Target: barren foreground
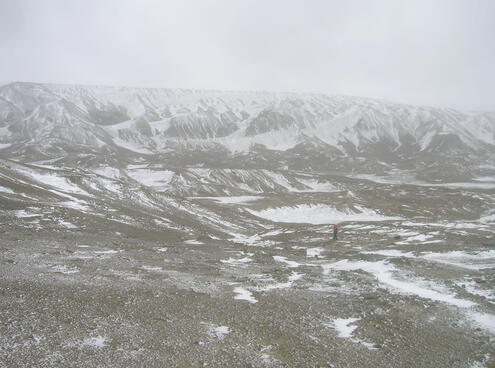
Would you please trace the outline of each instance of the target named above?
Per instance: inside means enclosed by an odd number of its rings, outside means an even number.
[[[217,213],[232,221],[224,224],[227,235],[198,228],[186,222],[183,226],[196,235],[187,237],[166,227],[153,229],[140,225],[131,209],[108,210],[108,217],[94,216],[88,211],[50,204],[2,211],[0,253],[0,367],[76,367],[169,366],[296,367],[489,367],[495,364],[494,226],[490,222],[451,220],[442,221],[383,218],[343,222],[340,227],[339,240],[331,241],[331,224],[296,223],[301,210],[306,220],[311,219],[311,207],[321,219],[322,206],[276,207],[294,223],[274,222],[262,217],[281,216],[278,212],[263,212],[260,208],[277,201],[285,203],[290,199],[277,197],[269,198],[191,198],[182,202],[206,209],[205,222]]]

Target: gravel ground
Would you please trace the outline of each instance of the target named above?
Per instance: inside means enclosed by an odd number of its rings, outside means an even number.
[[[0,255],[0,367],[121,367],[125,366],[160,367],[318,367],[490,367],[495,365],[495,332],[489,329],[495,314],[493,257],[491,267],[480,267],[476,259],[467,259],[469,269],[421,257],[429,252],[462,252],[473,255],[493,250],[485,234],[476,229],[441,231],[422,226],[420,231],[432,233],[431,244],[408,239],[407,235],[419,229],[412,224],[407,227],[388,222],[379,224],[342,224],[340,240],[331,242],[328,226],[275,225],[265,234],[250,234],[236,240],[205,238],[182,240],[169,233],[133,236],[122,232],[95,232],[80,229],[48,230],[2,225]],[[395,281],[423,287],[453,297],[446,302],[400,290],[401,285],[387,284],[389,275]],[[472,319],[473,312],[488,318],[486,326]],[[259,236],[255,242],[241,240],[253,235]],[[381,265],[393,271],[367,269]],[[394,235],[399,230],[405,235]]]

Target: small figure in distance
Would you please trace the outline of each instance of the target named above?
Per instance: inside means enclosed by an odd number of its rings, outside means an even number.
[[[333,240],[337,240],[338,234],[338,228],[337,224],[334,224],[333,227]]]

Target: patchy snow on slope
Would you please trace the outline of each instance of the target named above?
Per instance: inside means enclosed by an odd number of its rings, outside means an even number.
[[[418,242],[426,244],[437,243],[442,242],[444,241],[440,239],[430,240],[436,235],[438,235],[438,231],[433,233],[425,234],[420,234],[409,236],[405,239],[401,241],[396,242],[396,244],[408,244],[412,242]]]
[[[94,251],[95,254],[104,255],[108,255],[121,253],[123,251],[121,250],[104,250],[100,251]]]
[[[422,255],[422,258],[440,263],[473,270],[490,269],[495,268],[495,250],[490,250],[488,251],[483,251],[475,252],[471,254],[463,251],[455,251],[440,253],[429,253]]]
[[[257,300],[255,299],[250,291],[244,288],[240,287],[237,287],[233,290],[237,295],[233,298],[239,300],[244,300],[249,302],[250,303],[257,303]]]
[[[46,185],[54,187],[58,190],[71,193],[77,194],[81,194],[89,196],[89,194],[76,185],[71,182],[65,177],[48,174],[44,174],[38,173],[34,171],[30,171],[29,175],[36,180]]]
[[[137,169],[132,170],[127,170],[127,174],[133,179],[146,186],[153,187],[159,189],[169,184],[175,174],[173,171],[165,170],[138,169]]]
[[[269,291],[279,289],[284,289],[292,287],[295,281],[299,280],[300,279],[304,276],[304,274],[296,272],[292,272],[289,276],[286,282],[274,283],[270,284],[257,288],[258,291]]]
[[[113,141],[116,145],[126,149],[137,153],[146,154],[152,154],[152,152],[147,148],[141,145],[139,145],[135,143],[128,142],[114,136]]]
[[[495,316],[491,314],[473,311],[468,311],[467,315],[470,320],[474,322],[474,324],[483,329],[489,332],[494,335],[495,335]]]
[[[218,202],[222,204],[241,204],[258,200],[263,198],[265,197],[259,196],[231,196],[227,197],[190,197],[188,198],[195,199],[203,199],[212,200],[216,202]]]
[[[372,254],[379,255],[387,257],[401,257],[412,258],[416,258],[414,252],[406,252],[394,249],[389,249],[389,250],[369,251],[363,251],[360,253],[365,254]]]
[[[194,239],[188,239],[190,240],[186,240],[185,239],[184,244],[193,245],[203,245],[204,243],[198,240]]]
[[[412,281],[408,278],[409,281],[404,281],[394,277],[394,273],[398,271],[395,266],[385,261],[370,262],[368,261],[352,261],[345,259],[337,262],[322,265],[324,274],[328,275],[332,270],[341,271],[354,271],[361,270],[371,274],[376,278],[378,282],[386,288],[398,292],[416,295],[422,298],[443,302],[452,305],[463,308],[468,308],[477,304],[468,300],[458,298],[441,287],[437,285],[425,285],[420,280]]]
[[[327,325],[328,327],[332,327],[333,328],[337,331],[338,335],[338,337],[343,338],[351,338],[354,331],[357,327],[358,326],[351,326],[353,323],[360,320],[360,318],[345,318],[347,319],[340,318],[336,318],[332,323]]]
[[[62,226],[68,229],[74,229],[78,227],[69,222],[62,219],[58,219],[58,223]]]
[[[406,252],[393,249],[388,250],[368,251],[361,252],[364,254],[372,254],[395,258],[395,257],[399,257],[420,259],[467,269],[472,270],[478,270],[495,268],[495,250],[483,251],[478,251],[470,253],[463,251],[437,252],[428,252],[417,255],[413,252]]]
[[[163,268],[158,266],[156,266],[142,265],[141,268],[146,271],[153,272],[162,272],[163,270]]]
[[[230,233],[234,237],[229,239],[236,243],[238,243],[250,246],[263,247],[270,246],[274,244],[275,244],[275,242],[271,240],[265,240],[261,238],[258,234],[255,234],[251,236],[248,236],[243,234],[235,233]]]
[[[16,193],[12,190],[8,188],[1,186],[0,187],[0,192],[11,194],[15,194]]]
[[[246,264],[247,263],[252,262],[252,260],[249,255],[245,257],[241,258],[231,258],[231,257],[226,260],[220,260],[221,263],[228,264],[233,266],[237,266]]]
[[[423,186],[440,187],[444,187],[452,189],[461,189],[459,188],[468,189],[494,189],[495,187],[495,183],[481,182],[460,182],[456,183],[449,183],[427,184],[419,184],[417,185]]]
[[[316,258],[321,256],[321,254],[324,250],[324,249],[320,247],[316,247],[314,248],[310,248],[306,249],[306,255],[307,257]]]
[[[465,289],[468,293],[486,298],[490,303],[495,304],[495,290],[488,289],[482,289],[478,283],[473,280],[467,279],[464,280],[456,282],[456,285]]]
[[[276,222],[326,224],[337,223],[347,221],[377,221],[398,220],[402,218],[398,217],[394,217],[384,216],[371,209],[358,206],[355,208],[360,212],[355,212],[350,209],[342,211],[328,205],[319,204],[317,205],[307,205],[305,204],[292,207],[282,207],[270,208],[258,211],[247,209],[248,212],[255,216]]]
[[[95,348],[102,348],[105,346],[105,342],[107,339],[106,337],[100,336],[96,336],[98,337],[94,337],[86,338],[83,340],[81,345]]]
[[[495,183],[493,182],[474,179],[473,182],[460,182],[438,183],[431,183],[419,180],[416,179],[414,173],[410,171],[404,171],[396,169],[392,169],[388,175],[365,174],[349,175],[349,177],[368,180],[381,184],[404,184],[425,187],[442,187],[452,189],[491,189],[495,188]]]
[[[232,152],[248,152],[254,144],[259,144],[273,150],[285,151],[294,147],[300,142],[300,136],[298,132],[291,129],[287,129],[272,131],[252,136],[245,136],[245,129],[240,129],[226,137],[216,138],[212,140],[223,145]]]
[[[480,217],[479,222],[483,223],[484,224],[495,223],[495,213],[492,211]]]
[[[227,326],[216,326],[218,325],[203,323],[207,325],[208,331],[208,335],[209,335],[220,340],[223,340],[227,334],[228,335],[230,332],[230,328]]]
[[[98,168],[93,170],[96,173],[102,176],[113,179],[119,179],[120,177],[120,170],[116,168],[108,166],[102,166]]]
[[[377,350],[373,343],[366,342],[361,340],[353,337],[354,332],[358,326],[354,325],[356,322],[361,320],[361,318],[338,318],[329,323],[325,324],[325,326],[334,329],[337,333],[339,338],[350,339],[352,342],[360,344],[371,350]]]
[[[319,182],[318,180],[314,179],[302,179],[298,178],[298,181],[312,189],[300,190],[296,190],[294,191],[303,192],[335,192],[340,190],[337,187],[332,184],[328,182]]]
[[[273,259],[277,262],[283,263],[287,264],[289,268],[296,268],[302,265],[302,264],[299,263],[294,261],[287,260],[287,258],[282,256],[273,256]]]
[[[78,271],[80,270],[76,267],[70,267],[66,265],[56,265],[51,268],[52,272],[60,273],[65,274],[72,274],[80,272]]]

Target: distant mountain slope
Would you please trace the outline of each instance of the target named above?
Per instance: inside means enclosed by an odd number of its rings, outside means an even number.
[[[263,168],[291,166],[300,169],[311,168],[321,170],[346,167],[352,159],[361,158],[368,162],[384,162],[423,166],[435,163],[446,165],[453,160],[465,168],[473,163],[489,161],[495,157],[495,113],[464,113],[451,109],[417,107],[361,98],[312,94],[184,90],[56,85],[17,82],[0,87],[0,156],[26,161],[42,160],[64,157],[65,161],[89,166],[93,162],[110,161],[117,165],[119,160],[131,161],[143,155],[169,160],[177,160],[178,164],[229,167],[252,167]]]

